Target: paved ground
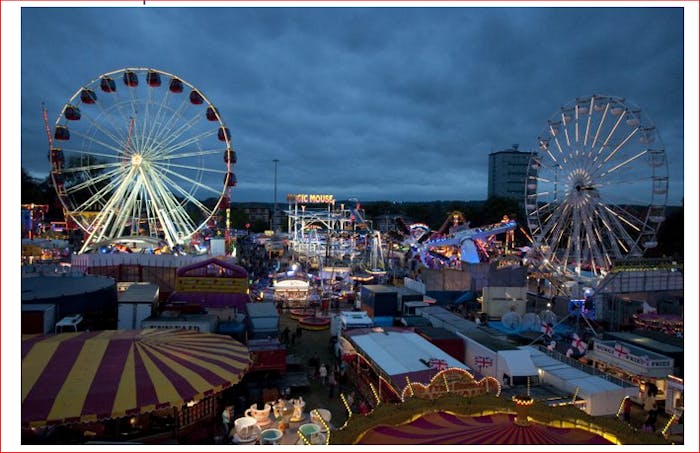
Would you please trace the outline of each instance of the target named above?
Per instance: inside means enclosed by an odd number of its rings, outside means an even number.
[[[333,392],[333,396],[330,398],[328,386],[321,383],[310,371],[308,364],[309,359],[317,353],[320,361],[328,367],[332,367],[335,363],[335,358],[330,346],[330,331],[327,329],[319,331],[302,330],[301,337],[297,338],[294,344],[288,344],[288,357],[299,363],[300,367],[309,373],[310,387],[304,391],[292,392],[292,397],[302,396],[306,402],[306,408],[310,410],[317,408],[325,408],[331,411],[332,415],[331,423],[336,426],[341,426],[347,418],[347,412],[339,396],[341,390],[346,394],[354,389],[348,385],[341,389],[336,387]],[[280,331],[288,326],[293,333],[298,325],[296,321],[283,312],[280,318]]]

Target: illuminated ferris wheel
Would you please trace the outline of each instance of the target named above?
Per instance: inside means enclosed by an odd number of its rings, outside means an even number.
[[[232,168],[236,161],[236,154],[232,147],[229,129],[225,126],[217,109],[202,91],[175,75],[151,68],[126,68],[103,74],[79,88],[63,107],[54,125],[52,146],[50,150],[51,178],[67,215],[88,234],[80,253],[99,242],[126,237],[144,236],[163,240],[171,247],[183,243],[206,224],[219,208],[228,208],[230,188],[237,184]]]
[[[596,275],[605,274],[619,258],[641,256],[648,249],[657,246],[656,233],[664,218],[668,192],[668,167],[664,147],[654,125],[641,109],[620,97],[594,95],[578,99],[563,106],[550,119],[537,141],[539,150],[530,157],[525,192],[525,206],[528,225],[533,236],[535,248],[543,262],[556,271],[578,275],[583,271],[589,271]]]

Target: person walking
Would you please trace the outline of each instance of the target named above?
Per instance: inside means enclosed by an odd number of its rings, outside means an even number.
[[[328,398],[331,399],[334,397],[335,388],[337,384],[337,381],[335,376],[336,374],[335,372],[331,372],[328,376]]]
[[[233,417],[233,406],[226,406],[222,413],[222,418],[223,438],[224,442],[227,442],[230,434],[231,426],[231,421]]]
[[[657,419],[658,413],[658,409],[656,404],[654,403],[652,407],[648,412],[646,418],[644,422],[643,429],[644,432],[655,432],[656,428]]]
[[[353,411],[357,409],[354,407],[355,397],[355,392],[353,391],[352,390],[348,396],[347,394],[346,401],[352,412]]]
[[[623,421],[627,423],[630,423],[631,419],[631,413],[632,403],[631,398],[627,397],[624,402],[623,405]]]
[[[322,363],[319,369],[319,375],[321,383],[321,384],[325,384],[326,382],[326,378],[328,374],[328,371],[325,363]]]

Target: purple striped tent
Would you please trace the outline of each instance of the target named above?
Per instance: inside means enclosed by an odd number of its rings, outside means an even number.
[[[377,426],[364,433],[357,443],[368,445],[407,445],[425,444],[434,445],[438,444],[449,445],[567,445],[578,444],[591,445],[612,443],[604,437],[581,429],[552,427],[533,423],[528,426],[520,426],[514,423],[515,414],[497,414],[477,417],[461,416],[445,412],[435,412],[426,414],[408,423],[397,426]]]
[[[192,400],[196,401],[236,384],[243,376],[251,363],[248,348],[227,336],[185,330],[145,329],[65,333],[56,335],[22,336],[22,409],[21,418],[23,426],[29,426],[92,421],[148,412],[169,407],[180,407]]]

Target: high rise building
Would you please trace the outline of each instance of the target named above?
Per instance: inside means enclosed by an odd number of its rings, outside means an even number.
[[[518,144],[514,144],[511,148],[491,153],[489,155],[488,194],[489,198],[495,196],[522,200],[525,194],[525,187],[529,160],[533,153],[518,151]]]

